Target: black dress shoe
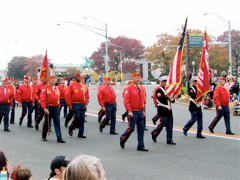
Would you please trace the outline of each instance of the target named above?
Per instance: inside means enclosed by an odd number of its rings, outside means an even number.
[[[66,142],[62,139],[57,139],[57,142],[61,143],[65,143]]]
[[[157,140],[157,137],[152,134],[152,139],[156,144]]]
[[[143,129],[146,131],[148,131],[148,129],[146,128]]]
[[[176,143],[172,141],[167,141],[167,144],[176,145]]]
[[[86,138],[86,136],[82,135],[78,135],[79,138]]]
[[[99,131],[102,132],[103,130],[103,128],[99,127]]]
[[[232,135],[236,135],[234,133],[230,132],[229,132],[225,134]]]
[[[204,139],[205,137],[202,135],[197,135],[196,138],[200,138]]]
[[[30,126],[26,126],[29,128],[33,128],[33,126],[31,124]]]
[[[110,134],[117,135],[119,134],[115,132],[110,132]]]
[[[214,133],[213,128],[212,130],[209,126],[209,131],[212,133]]]
[[[138,151],[148,151],[148,149],[144,148],[137,148]]]
[[[22,124],[22,120],[20,120],[19,123],[20,127]]]
[[[98,122],[101,123],[101,118],[98,118]]]
[[[5,132],[10,132],[10,130],[8,129],[4,129]]]
[[[187,135],[187,130],[186,132],[183,128],[183,133],[186,137]]]
[[[71,137],[73,134],[73,130],[70,126],[69,128],[69,131],[68,132]]]
[[[15,124],[15,122],[10,122],[10,124]]]
[[[124,148],[125,146],[125,142],[121,140],[120,139],[120,144],[121,148]]]
[[[87,122],[85,119],[84,122]]]
[[[38,132],[39,128],[38,125],[35,125],[35,128]]]
[[[65,127],[69,127],[68,126],[65,122]]]
[[[47,141],[47,139],[46,138],[42,138],[43,141]]]
[[[125,121],[125,116],[122,115],[122,120]]]
[[[152,121],[155,126],[156,124],[156,122],[153,118]]]

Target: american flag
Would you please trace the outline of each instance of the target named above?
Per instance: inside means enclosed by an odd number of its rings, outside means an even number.
[[[173,98],[176,94],[177,96],[180,90],[181,90],[182,84],[182,60],[183,48],[184,38],[186,33],[187,21],[188,18],[186,18],[184,27],[180,41],[177,48],[177,52],[176,52],[168,78],[166,88],[166,92],[170,98]]]
[[[206,94],[210,91],[210,78],[209,61],[208,45],[207,34],[205,30],[204,35],[204,44],[202,48],[202,52],[201,59],[198,76],[197,85],[197,91],[196,104],[198,105],[201,103],[204,96]]]

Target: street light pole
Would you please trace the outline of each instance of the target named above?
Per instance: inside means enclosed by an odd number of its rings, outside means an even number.
[[[89,17],[93,18],[96,22],[102,26],[102,28],[92,27],[94,26],[89,26],[87,25],[74,22],[66,21],[62,21],[58,22],[57,26],[58,25],[60,25],[60,23],[69,23],[77,25],[81,27],[97,34],[101,36],[105,37],[105,65],[106,77],[108,77],[109,66],[108,65],[108,42],[107,27],[107,23],[105,23],[105,24],[100,21],[94,17],[90,16],[85,17],[83,18],[86,19]],[[103,31],[105,32],[105,35],[104,35],[93,30],[92,29]]]
[[[18,43],[18,41],[11,41],[6,43],[5,56],[5,69],[7,69],[7,49],[9,44],[14,43]]]
[[[231,32],[230,21],[228,21],[223,18],[215,13],[211,12],[203,14],[205,15],[210,14],[214,14],[216,16],[224,22],[224,24],[227,23],[226,25],[228,26],[228,37],[229,51],[229,71],[232,75],[232,47],[231,36]]]

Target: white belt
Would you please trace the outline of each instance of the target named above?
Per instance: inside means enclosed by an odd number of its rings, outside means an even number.
[[[168,105],[162,103],[158,101],[158,98],[157,101],[158,102],[157,106],[161,106],[166,108],[170,110],[171,110],[171,107]]]

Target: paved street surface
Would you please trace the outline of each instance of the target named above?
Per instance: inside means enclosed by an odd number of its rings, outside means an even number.
[[[10,133],[3,131],[3,123],[0,127],[0,150],[4,151],[12,167],[11,169],[18,164],[31,169],[33,176],[33,180],[42,180],[49,177],[50,171],[50,161],[57,155],[65,155],[72,159],[76,156],[82,154],[93,155],[101,159],[106,172],[108,180],[115,180],[119,179],[124,180],[135,180],[176,179],[240,179],[240,116],[231,116],[231,125],[232,131],[237,135],[231,136],[225,134],[225,125],[223,119],[217,124],[214,135],[208,131],[208,126],[215,116],[215,111],[211,110],[203,110],[203,119],[204,129],[203,134],[207,139],[196,139],[196,123],[190,130],[187,137],[183,135],[182,128],[190,117],[188,106],[177,103],[173,104],[174,122],[173,140],[178,144],[175,146],[166,144],[166,132],[164,129],[157,139],[157,143],[154,143],[151,138],[151,132],[155,127],[152,123],[152,118],[156,113],[156,109],[153,105],[151,97],[154,86],[146,86],[148,98],[147,101],[147,125],[148,131],[145,131],[145,145],[149,152],[140,152],[136,150],[137,146],[137,140],[136,131],[132,133],[123,150],[119,144],[119,137],[127,129],[127,122],[121,121],[121,114],[125,111],[123,106],[122,93],[123,87],[115,87],[118,99],[118,109],[117,111],[118,121],[116,125],[116,130],[120,135],[109,135],[110,126],[106,126],[101,134],[99,131],[99,124],[97,121],[97,113],[100,108],[96,99],[97,89],[95,86],[91,87],[90,94],[91,99],[88,108],[85,126],[85,131],[86,139],[77,138],[78,130],[75,130],[72,137],[68,135],[68,128],[64,127],[63,111],[61,115],[61,125],[63,138],[66,142],[65,144],[57,143],[54,131],[47,137],[48,141],[44,143],[41,139],[41,133],[42,121],[38,132],[33,128],[27,128],[27,119],[25,118],[21,127],[18,124],[21,111],[20,107],[16,107],[16,124],[10,124]]]

